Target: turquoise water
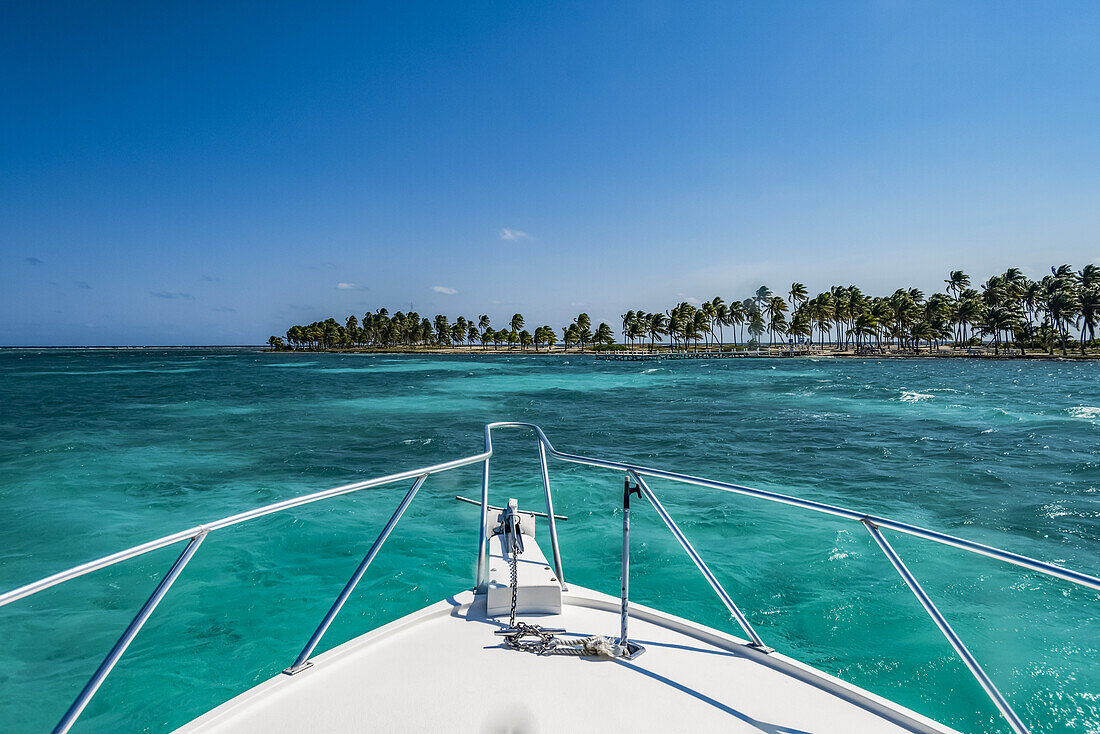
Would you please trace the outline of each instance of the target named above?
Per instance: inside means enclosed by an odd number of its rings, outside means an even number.
[[[700,474],[862,508],[1097,574],[1100,537],[1100,364],[1033,361],[732,360],[665,363],[605,363],[583,358],[259,354],[246,350],[0,351],[0,590],[173,531],[296,494],[479,452],[486,421],[519,420],[540,423],[558,448]],[[968,732],[1005,731],[999,716],[860,526],[752,499],[658,482],[654,489],[770,646]],[[82,732],[167,731],[290,664],[407,488],[395,485],[292,511],[211,535],[73,730]],[[1100,594],[981,558],[890,533],[889,538],[1034,732],[1096,732],[1100,725]],[[178,545],[0,608],[0,731],[42,731],[53,726],[182,547]],[[322,650],[470,585],[473,576],[477,511],[451,498],[478,495],[481,470],[473,467],[430,479],[323,642]],[[617,595],[622,476],[560,464],[550,466],[558,510],[571,518],[559,527],[567,579]],[[633,516],[632,595],[639,601],[741,634],[651,510],[641,507]],[[515,496],[528,507],[541,501],[537,457],[529,433],[501,432],[493,462],[493,501]]]

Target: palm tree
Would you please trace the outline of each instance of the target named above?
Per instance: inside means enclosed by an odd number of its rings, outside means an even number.
[[[629,340],[633,347],[633,338],[630,334],[631,327],[637,319],[637,315],[634,310],[630,310],[621,316],[622,322],[622,331],[624,336],[624,340]]]
[[[712,302],[715,307],[715,314],[714,321],[719,328],[718,344],[720,352],[723,348],[724,336],[724,327],[732,325],[730,311],[730,307],[725,304],[720,297],[716,296]]]
[[[478,321],[477,325],[480,332],[484,333],[490,331],[490,319],[488,315],[480,315]],[[487,342],[484,340],[482,340],[483,348],[484,349]]]
[[[810,337],[812,341],[812,333],[813,327],[811,315],[811,310],[805,304],[794,310],[788,330],[788,334],[797,339],[801,337]]]
[[[563,341],[566,352],[568,351],[570,344],[574,344],[580,341],[577,324],[573,323],[568,326],[563,328]]]
[[[774,339],[777,332],[781,334],[785,332],[786,328],[786,322],[784,314],[788,308],[786,303],[781,297],[775,296],[767,299],[764,304],[764,313],[767,317],[769,322],[768,329],[771,339],[770,346],[774,346]]]
[[[924,320],[920,320],[913,324],[910,331],[910,334],[913,340],[915,350],[919,355],[920,349],[920,342],[923,340],[929,342],[929,350],[931,353],[931,344],[934,339],[938,337],[939,333],[933,325]]]
[[[699,337],[705,337],[709,328],[709,319],[701,309],[693,312],[690,324],[690,336],[695,342],[694,351],[697,351]]]
[[[857,349],[863,348],[865,339],[877,334],[878,324],[874,318],[870,313],[863,313],[856,317],[852,327],[848,331],[849,335],[855,337],[855,344]]]
[[[697,315],[702,317],[700,327],[705,338],[709,336],[713,337],[714,320],[717,314],[717,310],[712,300],[703,303]]]
[[[1052,267],[1052,274],[1044,277],[1042,281],[1045,296],[1044,309],[1059,336],[1063,355],[1067,354],[1068,333],[1070,324],[1076,323],[1081,305],[1076,280],[1076,275],[1068,265],[1063,265],[1056,269]]]
[[[944,281],[947,286],[946,291],[954,297],[956,309],[958,308],[962,294],[970,285],[970,278],[966,273],[961,270],[951,271],[949,278]],[[960,341],[960,336],[957,330],[955,337],[956,342]],[[956,322],[957,326],[961,328],[961,323]]]
[[[969,327],[977,322],[980,317],[982,306],[980,297],[977,291],[973,289],[966,289],[960,295],[955,308],[955,319],[958,324],[963,343],[968,341]]]
[[[598,346],[602,344],[610,345],[614,344],[614,336],[610,326],[606,322],[601,322],[594,333],[593,339],[593,343]]]
[[[962,270],[951,271],[949,278],[944,281],[947,286],[946,290],[950,294],[954,295],[957,301],[959,296],[964,290],[970,286],[971,281],[969,276]]]
[[[821,335],[821,344],[823,350],[826,339],[828,333],[831,328],[832,300],[831,293],[820,293],[811,301],[813,318]]]
[[[788,293],[788,299],[791,305],[792,310],[796,310],[800,304],[808,300],[808,293],[805,286],[801,283],[796,282],[791,285],[790,291]]]
[[[650,350],[653,351],[656,341],[660,341],[662,336],[668,332],[669,320],[665,313],[658,312],[656,313],[647,314],[645,325],[645,330],[650,339]]]
[[[522,314],[517,313],[512,316],[509,324],[511,331],[519,332],[523,327],[525,322]]]
[[[991,335],[995,350],[995,354],[999,354],[999,350],[1002,332],[1014,329],[1018,321],[1016,314],[1006,305],[997,304],[986,307],[981,316],[980,328],[983,332]]]
[[[836,347],[842,349],[846,347],[846,339],[842,340],[843,331],[842,328],[848,312],[849,306],[849,294],[846,288],[838,286],[833,286],[830,292],[832,297],[831,303],[832,311],[831,315],[836,331]]]
[[[434,324],[437,342],[441,345],[447,344],[450,340],[451,334],[448,317],[444,315],[435,315]]]
[[[759,338],[765,331],[766,326],[762,315],[759,310],[753,310],[749,316],[748,330],[750,335],[756,340],[757,348],[759,347]]]
[[[580,313],[575,322],[577,333],[577,340],[579,341],[582,352],[586,344],[591,341],[592,337],[590,317],[585,313]]]
[[[646,335],[645,318],[647,315],[639,311],[628,327],[627,333],[631,341],[632,347],[636,339],[644,338]]]
[[[740,336],[739,342],[744,343],[743,331],[746,315],[746,310],[744,302],[732,299],[728,307],[729,311],[728,324],[739,328]]]
[[[1086,350],[1086,341],[1091,341],[1095,339],[1095,331],[1100,314],[1100,266],[1093,264],[1088,264],[1079,272],[1080,298],[1080,312],[1082,320],[1080,339],[1080,351],[1083,356]],[[1088,335],[1086,340],[1086,331]]]

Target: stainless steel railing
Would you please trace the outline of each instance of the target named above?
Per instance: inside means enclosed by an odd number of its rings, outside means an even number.
[[[428,476],[475,464],[482,463],[482,521],[480,525],[476,589],[483,590],[487,582],[489,467],[493,455],[492,430],[507,428],[531,429],[536,435],[554,565],[563,590],[567,588],[562,568],[550,483],[547,458],[619,472],[633,479],[730,613],[747,634],[754,649],[770,652],[744,615],[672,519],[643,477],[656,478],[744,495],[861,522],[1014,731],[1023,734],[1029,731],[881,533],[885,528],[983,555],[1100,591],[1100,578],[950,535],[858,511],[783,494],[633,464],[603,460],[557,451],[537,425],[519,422],[498,422],[485,425],[483,452],[460,459],[325,490],[271,504],[187,529],[54,574],[0,595],[0,607],[100,569],[185,541],[188,543],[53,731],[60,734],[69,730],[198,549],[208,533],[337,496],[413,479],[414,483],[293,664],[283,672],[291,675],[309,666],[309,658]],[[623,607],[626,611],[627,554],[624,549]]]

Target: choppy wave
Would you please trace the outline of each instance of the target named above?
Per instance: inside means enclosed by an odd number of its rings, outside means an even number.
[[[912,391],[902,391],[900,399],[901,402],[911,403],[920,402],[918,401],[933,399],[935,395],[928,393],[923,393]]]

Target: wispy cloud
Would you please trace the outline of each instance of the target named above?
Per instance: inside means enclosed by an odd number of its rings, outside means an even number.
[[[39,266],[43,264],[42,260],[36,257],[24,257],[24,263],[34,266]]]
[[[74,281],[73,283],[74,287],[81,289],[92,289],[91,285],[84,281]]]
[[[157,292],[151,292],[151,296],[162,299],[170,299],[195,300],[195,298],[192,294],[181,292],[172,292],[161,291]]]
[[[213,312],[224,313],[235,313],[238,311],[234,308],[228,307],[217,307],[209,309]]]
[[[437,285],[432,287],[432,290],[437,293],[448,295],[454,295],[458,293],[457,289]]]
[[[502,228],[499,233],[500,239],[507,241],[514,241],[526,239],[530,237],[528,233],[519,230],[507,228]]]
[[[341,290],[369,290],[366,286],[356,283],[340,282],[336,284],[336,289]]]
[[[677,297],[682,299],[682,300],[697,306],[702,304],[702,299],[682,293],[676,293]]]

